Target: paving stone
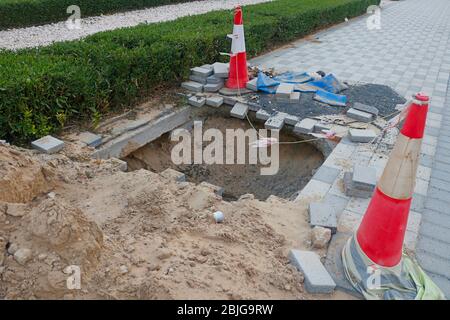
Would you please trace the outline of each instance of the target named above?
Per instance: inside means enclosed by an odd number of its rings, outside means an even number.
[[[239,103],[239,102],[235,104],[230,113],[231,116],[241,119],[245,119],[249,108],[247,104]]]
[[[430,253],[444,259],[449,259],[450,257],[450,249],[448,244],[432,238],[423,235],[419,236],[420,242],[416,245],[417,251],[423,251],[427,253]],[[450,260],[449,263],[450,265]]]
[[[450,262],[449,260],[441,258],[432,254],[422,251],[418,251],[416,254],[417,259],[421,267],[425,270],[445,277],[450,278],[450,267],[449,269]]]
[[[331,125],[323,123],[318,122],[318,123],[315,124],[314,128],[314,132],[317,133],[323,133],[324,130],[331,130]]]
[[[363,166],[359,165],[355,165],[353,169],[353,173],[352,178],[353,186],[357,188],[367,188],[371,190],[372,192],[375,188],[377,183],[376,172],[375,168],[371,167]]]
[[[193,106],[197,107],[201,107],[205,105],[206,103],[206,98],[202,97],[192,96],[192,97],[188,99],[188,103]]]
[[[195,75],[190,75],[189,77],[189,81],[190,80],[194,82],[197,82],[203,85],[206,85],[207,83],[207,79],[201,76]]]
[[[331,184],[334,182],[339,175],[340,171],[339,169],[328,167],[324,165],[322,165],[313,176],[313,179],[325,182]]]
[[[290,103],[294,103],[294,104],[299,102],[301,94],[300,92],[292,92],[290,96],[289,101]]]
[[[350,129],[349,132],[349,137],[352,142],[355,142],[366,143],[370,142],[376,138],[376,134],[373,130],[369,129]]]
[[[351,108],[347,111],[346,115],[351,118],[360,121],[365,122],[367,123],[372,121],[373,120],[373,116],[371,113],[365,112],[359,110],[353,109],[355,108]]]
[[[248,82],[247,81],[246,88],[248,89],[256,92],[258,91],[257,86],[257,80],[259,79],[255,78],[253,79]]]
[[[265,123],[265,128],[271,130],[281,130],[284,125],[286,114],[281,112],[279,112],[269,118]]]
[[[363,216],[359,214],[346,210],[344,210],[340,216],[338,221],[337,232],[340,233],[353,233],[357,231],[362,220]]]
[[[55,153],[61,150],[64,146],[64,142],[60,140],[49,135],[48,135],[34,141],[31,143],[32,147],[42,152],[49,154]]]
[[[295,126],[299,121],[299,117],[292,115],[288,115],[290,114],[286,115],[285,119],[285,123],[288,125]]]
[[[211,96],[213,97],[209,97],[206,99],[206,103],[208,106],[215,107],[219,107],[224,103],[224,99],[222,97],[218,96]]]
[[[227,65],[229,64],[216,62],[216,63],[213,64],[214,71],[214,75],[219,78],[228,78],[229,70],[229,66]]]
[[[331,205],[323,203],[313,202],[309,204],[309,209],[310,223],[312,227],[317,226],[326,227],[331,229],[333,234],[336,233],[337,225],[337,219],[335,209]]]
[[[306,118],[297,123],[294,128],[294,132],[298,133],[307,134],[312,133],[317,122],[317,121],[312,119]]]
[[[335,209],[336,214],[338,221],[343,212],[347,206],[350,199],[347,197],[338,196],[328,192],[325,197],[324,197],[322,202],[331,206]]]
[[[351,198],[346,208],[346,210],[356,213],[362,216],[363,215],[364,215],[367,210],[369,204],[371,200],[371,199],[358,198],[352,197],[354,198]]]
[[[315,252],[295,250],[291,250],[289,256],[290,262],[301,272],[302,272],[305,278],[305,289],[310,293],[331,293],[335,290],[336,285],[334,281],[330,275],[321,262],[319,256]]]
[[[276,98],[281,98],[290,99],[291,95],[294,90],[294,85],[292,84],[285,83],[281,83],[278,87],[276,91]]]
[[[247,103],[249,106],[249,110],[255,112],[259,111],[261,109],[261,105],[259,103],[250,101],[247,101]]]
[[[354,102],[353,109],[354,109],[365,112],[365,113],[369,113],[375,116],[375,117],[378,116],[379,112],[379,110],[375,107],[367,105],[357,102],[355,104]]]
[[[350,197],[355,197],[368,199],[369,197],[370,199],[373,194],[374,188],[366,187],[358,187],[354,185],[353,180],[353,172],[345,172],[343,179],[345,194]]]
[[[324,265],[336,284],[336,289],[347,293],[359,299],[363,299],[363,296],[357,291],[355,289],[347,279],[345,275],[342,260],[342,251],[345,245],[352,234],[350,233],[342,233],[340,232],[334,235],[329,245],[326,258]]]
[[[256,112],[256,118],[259,120],[268,120],[270,118],[270,114],[266,111],[262,109],[261,109]]]
[[[187,81],[189,82],[183,82],[181,86],[183,88],[190,91],[195,92],[202,92],[203,90],[203,85],[200,83],[192,81]]]
[[[79,141],[80,141],[86,144],[87,146],[94,147],[94,148],[98,146],[102,143],[102,136],[100,135],[89,132],[84,132],[79,135],[78,136]]]
[[[447,228],[427,222],[428,221],[423,221],[420,228],[420,234],[446,243],[450,246],[450,230]],[[450,255],[449,258],[450,260]]]
[[[208,77],[212,75],[213,74],[213,70],[210,68],[209,68],[196,67],[191,69],[191,74],[193,75],[200,76],[206,79]]]
[[[424,209],[425,200],[425,196],[415,193],[414,192],[411,204],[411,210],[421,213]]]
[[[224,84],[224,79],[222,78],[216,77],[215,75],[211,75],[213,76],[209,76],[206,80],[208,85],[209,84],[220,84],[220,83]]]
[[[213,73],[214,67],[213,69],[213,65],[209,64],[204,64],[206,65],[202,65],[201,68],[207,69],[212,71]]]
[[[222,87],[223,89],[224,84],[223,83],[220,83],[216,84],[206,84],[204,87],[204,91],[207,92],[218,92]]]
[[[234,106],[238,101],[235,97],[227,96],[222,97],[224,98],[224,103],[231,106]]]
[[[429,209],[425,207],[424,211],[422,215],[422,221],[428,222],[437,225],[450,229],[450,212],[447,214],[439,212]]]

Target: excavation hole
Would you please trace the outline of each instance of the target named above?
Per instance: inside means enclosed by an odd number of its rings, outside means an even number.
[[[129,170],[147,169],[158,173],[170,167],[185,174],[187,181],[196,183],[207,182],[224,188],[223,199],[228,200],[236,200],[242,195],[250,193],[260,200],[264,200],[272,194],[282,198],[292,200],[296,195],[308,182],[317,168],[321,166],[324,160],[322,153],[309,143],[279,145],[279,171],[274,175],[261,175],[261,168],[268,167],[267,165],[255,164],[232,164],[190,164],[175,165],[171,158],[172,148],[179,142],[172,142],[169,133],[137,150],[124,159],[128,162]],[[218,129],[226,137],[226,129],[241,129],[246,130],[251,128],[248,122],[229,117],[215,116],[210,116],[202,119],[202,128],[203,132],[211,128]],[[287,133],[280,132],[280,141],[297,141],[300,139]],[[226,144],[224,141],[223,147],[224,160],[226,155]],[[246,147],[247,160],[250,148],[248,141]],[[203,150],[210,142],[203,142]],[[193,141],[194,132],[190,132]]]

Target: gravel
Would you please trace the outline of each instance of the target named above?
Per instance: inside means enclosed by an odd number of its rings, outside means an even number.
[[[181,17],[201,14],[212,11],[224,9],[233,9],[237,4],[245,5],[269,2],[273,0],[204,0],[178,4],[162,6],[147,9],[132,11],[110,15],[85,18],[81,20],[81,29],[76,29],[72,30],[66,27],[66,21],[46,25],[0,31],[0,48],[16,50],[16,49],[45,46],[55,42],[65,41],[79,39],[95,33],[115,29],[134,26],[145,23],[153,23],[174,20]],[[81,8],[81,16],[83,12],[83,8]]]

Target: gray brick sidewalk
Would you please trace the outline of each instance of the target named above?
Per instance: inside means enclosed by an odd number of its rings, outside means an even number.
[[[419,91],[424,91],[432,97],[416,187],[412,210],[422,216],[418,242],[416,250],[418,261],[450,299],[450,208],[450,139],[450,0],[406,0],[399,2],[391,3],[381,9],[381,29],[368,30],[366,26],[367,16],[355,19],[319,33],[308,40],[302,40],[292,43],[289,47],[275,51],[252,60],[252,64],[301,71],[314,71],[321,70],[334,73],[341,80],[359,81],[389,85],[406,98]]]

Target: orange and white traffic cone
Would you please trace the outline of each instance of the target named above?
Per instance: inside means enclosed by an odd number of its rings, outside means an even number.
[[[416,175],[428,109],[428,97],[422,94],[417,94],[409,107],[409,111],[403,127],[398,137],[393,150],[359,228],[357,232],[357,240],[364,253],[376,264],[387,267],[395,266],[399,263],[402,255],[402,249],[410,207],[415,186]]]
[[[247,61],[243,20],[243,15],[241,7],[237,6],[235,10],[233,34],[228,35],[232,40],[231,55],[229,71],[229,76],[225,86],[230,89],[245,89],[248,81],[249,81],[247,65]]]
[[[415,186],[417,168],[419,163],[421,146],[427,117],[429,97],[418,92],[408,108],[406,119],[375,191],[357,232],[347,243],[342,252],[342,256],[345,274],[354,287],[367,298],[415,298],[419,291],[421,286],[436,293],[436,297],[440,296],[439,290],[419,267],[406,257],[402,259],[402,251],[410,207]],[[372,287],[375,272],[378,272],[380,287]],[[416,284],[417,277],[424,283]]]

